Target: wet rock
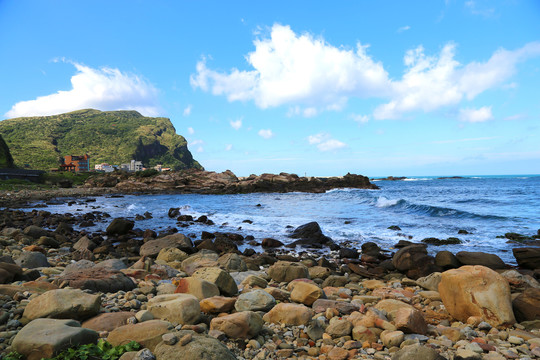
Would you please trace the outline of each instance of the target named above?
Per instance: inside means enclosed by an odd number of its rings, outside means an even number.
[[[461,267],[462,265],[456,257],[455,255],[448,251],[441,251],[436,254],[435,259],[435,264],[445,270]]]
[[[503,269],[507,267],[506,265],[497,255],[480,252],[471,252],[461,251],[456,254],[456,258],[460,261],[459,262],[465,265],[481,265],[493,269]]]
[[[194,324],[199,320],[200,314],[200,307],[198,299],[195,296],[187,294],[167,294],[165,295],[158,295],[148,300],[147,306],[147,310],[151,312],[153,316],[157,319],[168,321],[174,324]]]
[[[312,310],[305,306],[304,305],[287,303],[279,303],[270,310],[263,318],[266,322],[283,324],[290,325],[306,325],[311,319],[314,314]]]
[[[393,257],[392,262],[396,269],[407,274],[409,277],[413,278],[427,275],[434,271],[429,271],[429,265],[434,265],[434,259],[428,255],[426,245],[415,244],[401,248]],[[414,270],[417,276],[412,276],[407,272]],[[428,271],[421,271],[425,269]]]
[[[180,216],[180,208],[170,208],[168,211],[168,217],[171,218],[175,218],[179,216]]]
[[[26,319],[33,320],[39,318],[74,319],[80,320],[88,318],[95,315],[99,312],[101,304],[101,296],[89,294],[77,289],[58,289],[48,291],[31,300],[25,308],[23,315]]]
[[[519,266],[528,269],[536,269],[540,268],[540,247],[517,247],[512,249],[515,258]]]
[[[252,338],[258,335],[262,328],[264,322],[261,316],[255,312],[251,311],[243,311],[232,314],[213,318],[210,324],[210,329],[222,331],[224,333],[229,337],[233,339],[243,339]]]
[[[237,312],[248,311],[268,311],[276,305],[276,300],[270,294],[263,290],[258,289],[245,293],[241,294],[238,298],[235,304],[235,308]]]
[[[500,275],[494,271],[484,266],[464,266],[458,269],[449,270],[442,273],[442,277],[439,287],[439,292],[444,305],[449,313],[455,318],[465,323],[470,316],[478,316],[482,318],[491,325],[496,326],[516,323],[512,309],[510,294],[510,288],[506,280]]]
[[[284,245],[281,241],[271,238],[264,238],[261,243],[261,246],[264,248],[270,248],[279,247]]]
[[[540,289],[534,288],[528,288],[521,294],[515,298],[512,302],[514,312],[516,319],[520,322],[527,321],[540,320]]]
[[[82,328],[78,322],[74,320],[40,319],[35,319],[22,328],[15,337],[12,344],[12,348],[19,353],[25,356],[27,360],[38,360],[44,358],[51,358],[67,348],[84,344],[95,343],[98,338],[98,333],[89,329]]]
[[[116,218],[112,220],[112,221],[108,226],[106,230],[107,234],[110,235],[124,235],[128,233],[129,231],[133,229],[134,225],[134,221],[121,218]]]
[[[295,241],[290,245],[305,245],[315,247],[319,247],[333,243],[332,239],[329,237],[324,235],[318,223],[316,222],[311,222],[298,227],[297,227],[290,236],[292,239],[300,239]]]
[[[268,275],[275,281],[280,282],[289,282],[296,279],[303,278],[309,278],[309,272],[307,267],[302,264],[293,262],[283,261],[278,261],[270,267],[267,271]]]

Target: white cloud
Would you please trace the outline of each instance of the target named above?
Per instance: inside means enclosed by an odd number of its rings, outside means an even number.
[[[199,145],[200,144],[204,144],[204,141],[199,139],[191,141],[191,146]]]
[[[239,130],[242,126],[242,118],[240,118],[234,121],[231,120],[230,123],[231,127],[235,129],[235,130]]]
[[[491,107],[484,106],[478,109],[468,108],[460,109],[459,114],[459,120],[467,122],[483,122],[494,119],[493,118]]]
[[[233,149],[233,145],[231,144],[227,144],[225,148],[226,151],[231,151]]]
[[[258,135],[266,139],[269,139],[273,137],[274,135],[274,134],[271,129],[261,129],[260,131],[259,129]]]
[[[404,32],[411,29],[412,28],[408,25],[398,28],[397,32],[400,33]]]
[[[491,17],[495,15],[495,9],[487,6],[484,4],[478,4],[478,1],[473,0],[469,0],[465,2],[465,8],[469,10],[473,15],[480,15],[484,17]]]
[[[215,95],[224,95],[231,101],[241,100],[242,101],[252,100],[262,109],[288,104],[299,104],[306,108],[341,109],[350,96],[365,97],[379,96],[387,93],[389,83],[388,76],[381,63],[375,62],[367,54],[367,46],[358,43],[355,51],[348,49],[334,47],[320,38],[316,38],[309,34],[296,35],[290,27],[276,24],[271,29],[270,37],[254,40],[255,50],[247,55],[246,60],[254,70],[242,71],[233,68],[228,74],[208,69],[205,58],[197,64],[197,73],[191,76],[191,84],[196,88],[211,92]],[[307,115],[313,114],[313,110],[308,110]]]
[[[456,46],[452,44],[445,45],[438,56],[425,56],[423,46],[407,52],[404,59],[407,69],[401,80],[392,82],[392,94],[391,101],[376,108],[373,115],[377,119],[394,119],[399,118],[405,113],[416,111],[430,112],[446,106],[456,105],[465,100],[471,100],[481,93],[504,83],[515,73],[517,63],[531,57],[540,55],[540,42],[532,42],[519,49],[512,51],[501,49],[497,50],[488,61],[482,63],[478,62],[472,62],[464,66],[454,59]]]
[[[197,153],[201,153],[204,152],[204,148],[201,146],[199,146],[196,150]]]
[[[78,63],[72,62],[77,71],[71,78],[72,89],[67,91],[59,91],[53,94],[39,97],[33,100],[17,102],[4,116],[9,117],[38,116],[52,115],[87,108],[92,108],[105,111],[114,110],[136,110],[145,116],[155,116],[160,114],[161,110],[158,104],[158,90],[146,80],[136,75],[123,72],[115,68],[104,67],[96,69]]]
[[[324,133],[318,133],[320,134],[312,135],[308,136],[308,143],[311,145],[316,145],[319,150],[324,152],[329,151],[336,150],[348,146],[344,143],[331,137],[330,134]]]
[[[410,112],[432,112],[444,107],[455,106],[465,101],[470,101],[483,92],[498,87],[502,88],[515,73],[518,63],[532,57],[540,56],[540,42],[531,42],[516,50],[499,49],[485,62],[460,63],[455,57],[456,45],[452,43],[445,44],[438,55],[427,55],[422,45],[407,51],[404,57],[405,70],[401,79],[390,79],[382,63],[375,60],[367,53],[367,46],[358,43],[355,50],[333,46],[322,39],[307,33],[297,34],[288,26],[276,24],[271,28],[269,36],[254,40],[255,50],[245,56],[250,69],[246,70],[233,69],[228,72],[219,72],[208,68],[205,58],[197,63],[197,71],[190,79],[192,86],[216,95],[226,96],[229,101],[252,101],[262,109],[284,105],[289,106],[287,116],[300,115],[308,117],[317,115],[322,111],[338,111],[343,110],[350,98],[379,98],[387,102],[376,107],[372,115],[376,119],[397,119]]]
[[[185,116],[186,117],[190,115],[192,111],[192,106],[191,104],[189,105],[185,108],[184,108],[183,112],[183,116]]]
[[[188,127],[188,128],[187,130],[190,135],[192,135],[196,132],[195,131],[192,127]]]
[[[368,115],[355,114],[351,114],[350,117],[352,119],[356,122],[363,124],[368,122],[370,118],[370,116]]]

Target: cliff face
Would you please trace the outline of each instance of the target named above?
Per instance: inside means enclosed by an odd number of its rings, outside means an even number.
[[[150,167],[161,164],[165,167],[170,167],[176,170],[193,168],[202,169],[201,165],[194,160],[188,148],[185,138],[177,134],[170,120],[166,118],[145,117],[135,111],[116,111],[104,112],[97,110],[87,109],[58,115],[37,117],[17,118],[0,121],[0,131],[11,151],[16,165],[45,170],[58,167],[60,159],[66,155],[89,154],[91,169],[95,164],[102,163],[117,164],[126,163],[133,159],[142,161],[145,166]]]
[[[2,137],[0,135],[0,168],[13,168],[14,166],[14,162],[12,156],[8,147],[6,143]]]

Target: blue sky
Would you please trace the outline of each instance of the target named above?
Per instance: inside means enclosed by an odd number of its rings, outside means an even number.
[[[292,1],[48,1],[0,0],[0,80],[3,89],[0,104],[2,118],[55,114],[85,108],[105,110],[136,109],[144,115],[169,117],[180,135],[187,137],[192,154],[207,170],[220,171],[229,169],[240,175],[283,172],[322,176],[358,173],[370,176],[407,175],[540,174],[540,2],[535,0],[347,1],[322,2]]]

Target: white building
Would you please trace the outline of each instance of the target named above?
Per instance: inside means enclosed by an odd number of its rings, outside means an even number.
[[[95,170],[98,171],[104,172],[109,173],[107,172],[112,172],[114,171],[114,167],[111,165],[107,163],[103,163],[101,164],[96,164],[95,166]]]

